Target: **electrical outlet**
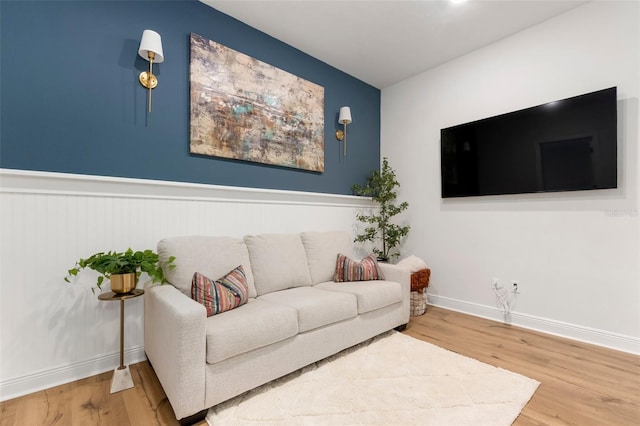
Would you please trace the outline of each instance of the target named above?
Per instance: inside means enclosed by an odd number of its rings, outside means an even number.
[[[517,280],[512,280],[512,291],[515,293],[519,293],[520,288],[519,281]]]

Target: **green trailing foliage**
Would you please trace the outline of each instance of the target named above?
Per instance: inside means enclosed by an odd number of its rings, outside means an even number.
[[[379,210],[370,215],[357,214],[357,220],[366,224],[364,232],[356,237],[354,241],[362,243],[367,242],[382,242],[382,249],[378,248],[373,249],[379,260],[387,260],[400,254],[396,249],[409,233],[410,226],[401,226],[391,222],[392,218],[408,208],[408,202],[402,202],[396,206],[397,190],[400,185],[396,178],[394,170],[388,165],[388,158],[384,157],[381,171],[374,171],[368,178],[365,185],[361,186],[356,184],[351,187],[355,195],[370,196],[379,206]]]
[[[143,271],[151,278],[153,282],[159,282],[163,284],[167,282],[162,268],[159,262],[159,256],[151,250],[137,251],[135,252],[130,248],[124,252],[120,252],[110,251],[105,253],[101,252],[94,254],[88,258],[79,260],[73,268],[68,270],[68,276],[64,278],[66,282],[71,282],[70,278],[77,275],[83,268],[88,268],[96,271],[100,274],[97,278],[96,286],[100,289],[104,281],[110,279],[111,275],[117,274],[136,273],[137,280]],[[174,269],[175,265],[173,263],[176,257],[172,256],[165,262],[165,266],[170,269]]]

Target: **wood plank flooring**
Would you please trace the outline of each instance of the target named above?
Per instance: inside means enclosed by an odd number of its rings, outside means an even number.
[[[531,331],[451,311],[429,306],[425,315],[412,318],[404,333],[453,351],[540,381],[541,385],[514,424],[518,426],[541,425],[619,426],[628,425],[640,425],[640,357],[595,346]],[[177,425],[175,415],[152,369],[146,361],[129,367],[136,387],[111,395],[109,391],[112,372],[106,373],[11,400],[0,403],[0,426],[81,425],[135,426],[146,425]]]
[[[541,385],[514,424],[522,426],[529,425],[616,425],[640,425],[640,357],[633,355],[503,324],[434,307],[428,307],[426,315],[412,319],[405,333],[409,335],[483,362],[521,374],[539,381]]]

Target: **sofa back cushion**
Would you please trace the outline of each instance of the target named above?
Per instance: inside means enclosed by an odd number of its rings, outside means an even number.
[[[158,253],[161,262],[172,256],[176,257],[174,263],[176,267],[171,270],[164,267],[164,272],[168,281],[186,295],[190,297],[193,274],[197,272],[211,278],[216,279],[223,276],[241,264],[244,270],[249,291],[249,298],[257,297],[248,251],[242,238],[203,236],[182,236],[163,239],[158,244]]]
[[[305,250],[311,277],[313,285],[333,280],[336,269],[336,259],[339,253],[341,253],[349,257],[353,257],[353,244],[352,239],[349,233],[342,231],[331,231],[327,232],[307,232],[301,233],[301,237]]]
[[[244,241],[248,249],[256,290],[258,296],[280,290],[296,287],[312,285],[304,248],[299,234],[262,234],[244,236]]]

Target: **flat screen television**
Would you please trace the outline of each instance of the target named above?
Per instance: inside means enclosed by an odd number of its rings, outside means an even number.
[[[617,188],[617,132],[616,87],[606,89],[480,120],[447,128],[441,130],[441,189],[443,198],[490,195]]]

